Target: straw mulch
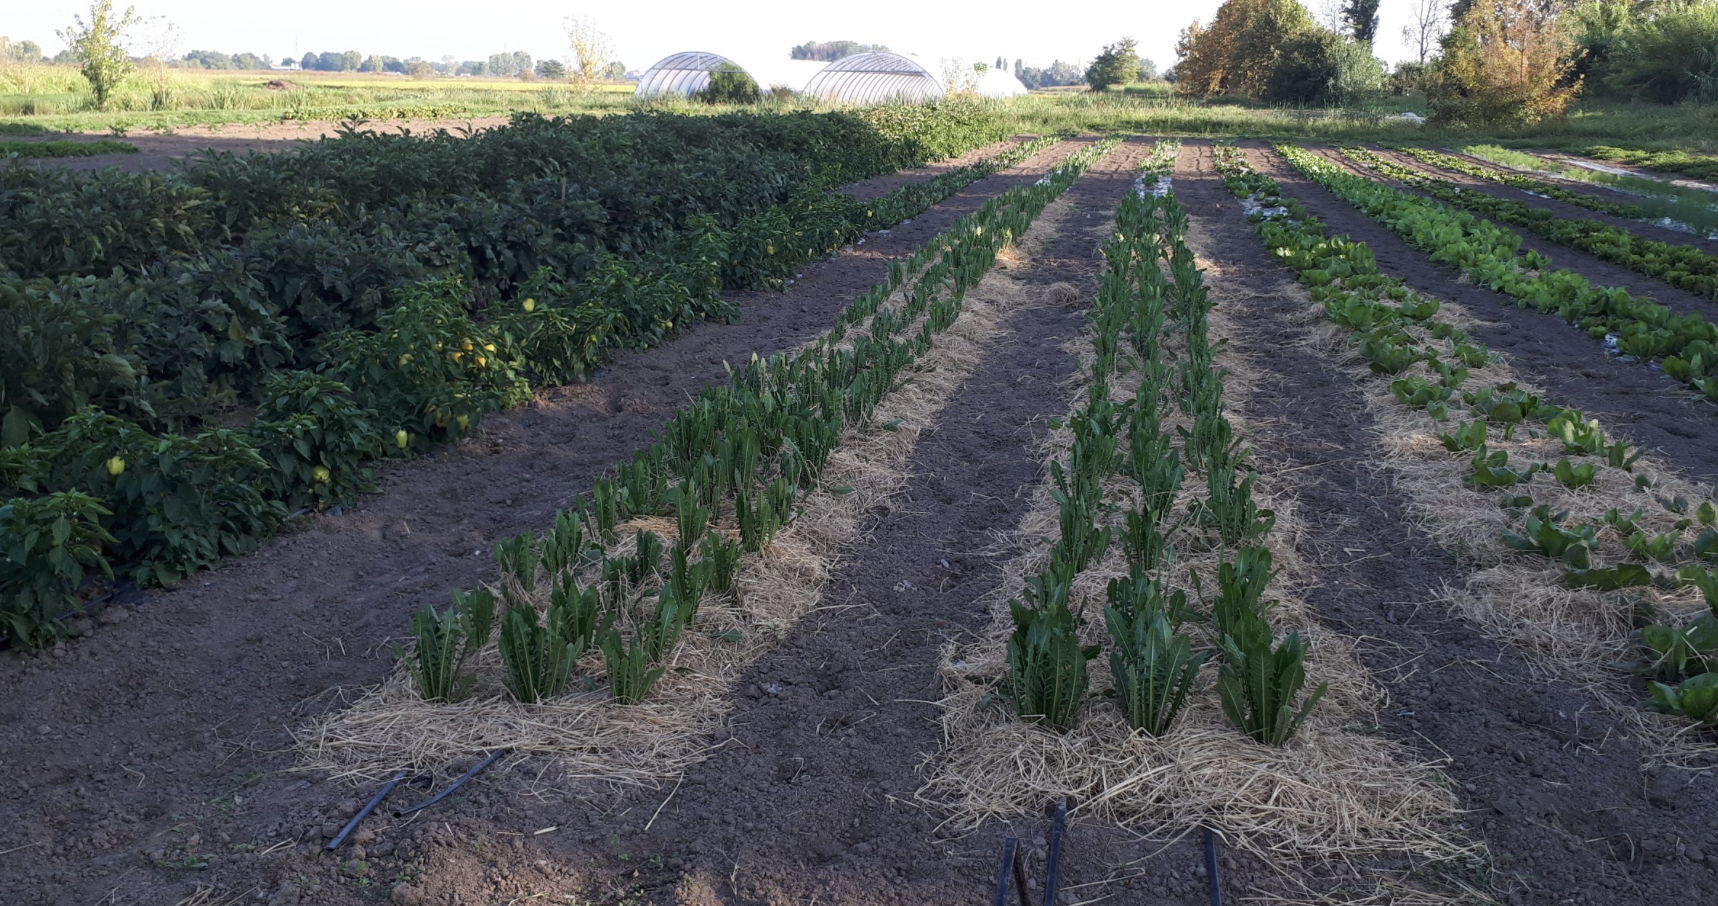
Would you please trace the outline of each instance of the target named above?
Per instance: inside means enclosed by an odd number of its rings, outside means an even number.
[[[402,769],[432,770],[476,752],[500,748],[553,759],[565,780],[586,779],[621,785],[659,786],[713,750],[712,736],[727,717],[732,686],[761,655],[777,645],[801,619],[824,608],[821,593],[842,549],[858,540],[868,511],[887,502],[906,483],[908,460],[918,441],[973,370],[1013,309],[1039,301],[1005,275],[1007,266],[1029,256],[1069,210],[1066,200],[1051,205],[1000,267],[969,292],[959,318],[878,407],[872,428],[845,431],[814,491],[804,497],[798,515],[764,552],[743,559],[735,596],[707,595],[661,681],[642,704],[621,707],[608,699],[601,654],[588,654],[580,663],[572,693],[550,702],[525,706],[506,697],[504,671],[493,643],[474,657],[477,684],[467,700],[451,704],[424,702],[402,668],[379,687],[360,691],[352,705],[299,733],[303,767],[373,781]],[[616,533],[624,541],[613,553],[626,554],[634,528],[647,528],[672,545],[676,527],[671,519],[639,520]],[[900,305],[904,291],[889,304]]]
[[[1296,859],[1340,860],[1382,854],[1418,860],[1471,862],[1480,854],[1456,836],[1457,804],[1443,775],[1407,747],[1373,732],[1385,695],[1357,660],[1350,640],[1319,625],[1289,590],[1306,569],[1296,547],[1301,532],[1288,497],[1261,477],[1254,489],[1262,505],[1276,509],[1277,525],[1266,540],[1281,574],[1272,587],[1270,617],[1280,633],[1297,631],[1310,642],[1307,670],[1311,684],[1328,683],[1330,689],[1290,744],[1280,749],[1257,744],[1228,724],[1219,707],[1210,666],[1172,729],[1160,739],[1131,731],[1116,708],[1104,700],[1092,700],[1069,733],[1058,734],[1020,723],[1003,702],[998,680],[1006,671],[1006,640],[1012,630],[1006,599],[1021,593],[1025,577],[1043,568],[1056,532],[1057,507],[1044,486],[1011,541],[1019,552],[994,603],[995,620],[982,640],[946,649],[942,669],[947,695],[943,703],[946,745],[920,798],[948,809],[952,825],[969,828],[986,820],[1030,815],[1051,799],[1068,796],[1073,813],[1115,822],[1146,833],[1205,824],[1221,827],[1234,841],[1277,864]],[[1127,572],[1119,542],[1076,581],[1075,600],[1085,602],[1084,638],[1095,643],[1106,635],[1101,616],[1106,582]],[[1165,581],[1197,601],[1190,575],[1198,573],[1206,590],[1214,587],[1218,555],[1183,535]],[[1049,437],[1044,459],[1066,459],[1072,437],[1066,426]],[[1188,474],[1177,512],[1205,493],[1203,475]],[[1106,664],[1090,664],[1091,689],[1099,695],[1111,687]],[[1219,308],[1210,315],[1213,340],[1230,332]],[[1229,399],[1246,392],[1248,381],[1230,379]],[[1111,499],[1126,499],[1129,482],[1116,481]],[[1417,902],[1447,902],[1441,895],[1418,894]],[[1246,423],[1230,414],[1238,435],[1246,435]],[[1218,360],[1233,369],[1241,364],[1225,353]],[[1070,348],[1089,356],[1088,338]],[[1132,388],[1117,382],[1116,395],[1131,396]]]

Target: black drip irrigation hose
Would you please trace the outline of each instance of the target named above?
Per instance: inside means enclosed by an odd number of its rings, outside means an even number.
[[[328,852],[336,850],[357,827],[395,788],[400,783],[406,778],[407,774],[402,771],[391,778],[341,830],[325,848]]]
[[[1222,906],[1221,888],[1218,873],[1218,868],[1216,844],[1216,837],[1211,828],[1207,827],[1204,831],[1205,864],[1207,871],[1208,884],[1211,906]]]
[[[419,804],[403,810],[394,812],[394,818],[402,818],[432,806],[451,794],[506,753],[507,749],[500,749],[491,753],[485,758],[452,783],[448,788]]]
[[[1007,895],[1011,881],[1017,892],[1019,906],[1033,906],[1028,890],[1023,852],[1018,838],[1010,837],[1004,841],[992,903],[995,906],[1007,906]],[[1046,881],[1042,904],[1046,906],[1055,906],[1059,883],[1059,865],[1063,838],[1066,826],[1066,799],[1060,799],[1055,803],[1053,828],[1046,863]]]
[[[1019,906],[1032,906],[1028,895],[1024,856],[1020,849],[1016,849],[1012,862],[1013,873],[1017,891]]]
[[[1045,890],[1042,902],[1045,906],[1055,906],[1059,884],[1059,866],[1064,832],[1066,824],[1066,799],[1058,799],[1055,807],[1053,828],[1048,855]]]
[[[1003,848],[993,901],[993,906],[1006,906],[1007,895],[1009,887],[1010,873],[1012,866],[1016,864],[1016,856],[1018,845],[1018,839],[1011,837],[1006,839]]]

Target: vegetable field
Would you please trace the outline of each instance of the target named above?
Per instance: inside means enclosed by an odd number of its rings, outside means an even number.
[[[1009,133],[991,107],[953,104],[829,113],[536,117],[474,134],[347,131],[288,156],[216,155],[166,173],[0,169],[0,676],[7,902],[873,904],[1015,902],[1102,903],[1524,904],[1706,902],[1718,884],[1718,450],[1711,442],[1718,368],[1718,202],[1685,187],[1590,180],[1502,148]]]

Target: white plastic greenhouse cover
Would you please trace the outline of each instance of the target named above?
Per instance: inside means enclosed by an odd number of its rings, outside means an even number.
[[[979,74],[977,90],[981,97],[992,98],[1008,97],[1027,94],[1028,90],[1020,80],[1008,71],[992,67]]]
[[[641,75],[634,94],[641,96],[669,93],[689,96],[703,90],[708,84],[710,71],[724,65],[735,67],[747,73],[766,92],[773,86],[784,86],[796,91],[803,90],[807,81],[823,68],[823,62],[785,59],[751,60],[744,64],[723,55],[705,52],[681,52],[669,56],[653,65]]]
[[[894,100],[917,102],[939,99],[947,95],[943,83],[917,62],[900,54],[881,52],[854,54],[831,63],[811,78],[805,87],[805,93],[827,101],[846,103],[876,103]]]

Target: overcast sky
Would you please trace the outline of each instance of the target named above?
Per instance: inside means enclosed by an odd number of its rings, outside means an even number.
[[[991,61],[1000,56],[1042,67],[1054,60],[1088,60],[1105,44],[1125,35],[1138,39],[1142,54],[1164,68],[1173,61],[1176,36],[1195,17],[1207,23],[1222,0],[1136,0],[1132,2],[1058,3],[994,0],[955,3],[932,0],[816,0],[736,2],[673,0],[568,5],[524,0],[411,0],[292,0],[276,3],[224,0],[134,0],[139,15],[162,17],[178,26],[180,52],[196,49],[301,57],[306,51],[357,51],[402,57],[481,59],[501,50],[524,50],[537,59],[567,56],[560,24],[568,14],[587,12],[612,36],[618,59],[638,70],[676,50],[707,50],[735,57],[785,56],[792,45],[811,40],[850,39],[929,57]],[[55,33],[88,9],[88,0],[5,0],[9,8],[0,19],[0,35],[39,42],[50,57],[64,46]],[[1383,0],[1377,54],[1390,63],[1409,56],[1399,37],[1413,0]],[[1329,0],[1303,0],[1316,13]]]

